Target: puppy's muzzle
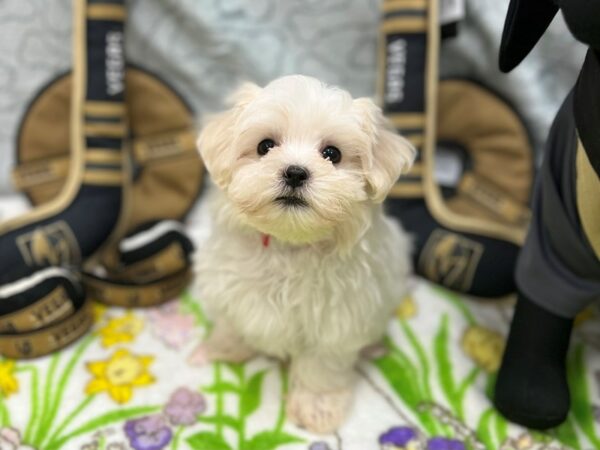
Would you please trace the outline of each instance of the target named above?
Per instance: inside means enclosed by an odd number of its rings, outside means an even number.
[[[308,180],[310,175],[307,169],[303,167],[295,165],[292,165],[287,167],[284,171],[282,176],[284,181],[287,186],[294,188],[300,187]]]

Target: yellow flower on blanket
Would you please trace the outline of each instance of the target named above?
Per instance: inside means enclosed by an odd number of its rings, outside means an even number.
[[[596,316],[596,312],[594,308],[592,307],[587,307],[576,316],[574,322],[574,326],[577,327],[595,317]]]
[[[396,311],[397,317],[401,320],[405,320],[413,317],[416,315],[417,309],[414,299],[411,295],[407,295],[407,296],[403,298],[398,307]]]
[[[526,433],[524,433],[519,436],[516,440],[516,448],[519,450],[527,450],[531,448],[535,445],[535,441],[533,440],[532,436]]]
[[[94,323],[98,323],[101,322],[108,308],[103,304],[96,301],[94,301],[92,305],[92,311],[94,319]]]
[[[461,344],[464,351],[475,363],[489,373],[497,371],[500,365],[505,343],[502,335],[492,330],[477,325],[473,325],[468,327],[463,335]]]
[[[99,333],[101,337],[102,345],[105,347],[109,347],[116,344],[132,342],[139,333],[143,330],[144,324],[143,320],[130,312],[123,316],[111,319],[104,327],[99,330]]]
[[[140,356],[132,354],[127,349],[119,349],[111,356],[109,360],[90,362],[87,365],[88,370],[96,377],[90,381],[87,386],[85,391],[89,396],[103,391],[107,391],[111,398],[118,403],[122,404],[127,402],[132,398],[134,388],[149,385],[155,382],[154,377],[148,372],[148,367],[155,359],[151,356]]]
[[[17,378],[14,376],[15,362],[11,360],[4,360],[0,362],[0,392],[3,397],[7,397],[19,391],[19,384]]]

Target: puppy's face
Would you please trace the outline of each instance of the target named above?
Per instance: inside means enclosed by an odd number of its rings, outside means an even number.
[[[263,89],[251,84],[244,85],[232,97],[233,108],[208,121],[197,143],[206,166],[216,184],[223,189],[242,221],[262,232],[289,242],[304,243],[317,241],[333,233],[340,224],[355,221],[371,202],[381,202],[402,171],[409,168],[414,158],[414,149],[391,129],[374,103],[367,99],[352,99],[348,93],[335,88],[327,87],[317,80],[302,76],[287,76],[274,81]]]

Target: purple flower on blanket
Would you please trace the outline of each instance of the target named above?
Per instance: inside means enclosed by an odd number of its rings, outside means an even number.
[[[153,415],[134,420],[127,421],[124,428],[125,432],[129,440],[131,447],[136,450],[163,450],[171,440],[172,436],[172,431],[167,425],[165,420],[162,415]]]
[[[206,403],[204,397],[199,393],[186,388],[182,387],[176,390],[171,396],[167,404],[164,409],[164,412],[172,425],[191,425],[196,423],[198,415],[202,414],[206,409]]]
[[[331,450],[329,446],[326,442],[320,441],[316,442],[315,442],[310,445],[309,450]]]
[[[435,437],[428,440],[427,446],[427,450],[466,450],[466,445],[462,442],[457,440],[441,437]]]
[[[405,426],[400,426],[391,428],[379,437],[379,443],[383,450],[390,450],[414,448],[418,442],[418,437],[416,432],[413,428]]]
[[[194,338],[197,329],[193,316],[180,313],[179,305],[175,302],[171,302],[149,312],[148,316],[152,324],[152,333],[166,345],[174,350],[178,350],[188,343]]]

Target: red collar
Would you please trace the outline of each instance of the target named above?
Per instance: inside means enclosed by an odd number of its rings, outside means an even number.
[[[262,243],[263,247],[267,248],[269,246],[270,242],[271,236],[267,234],[263,234],[262,237]]]

